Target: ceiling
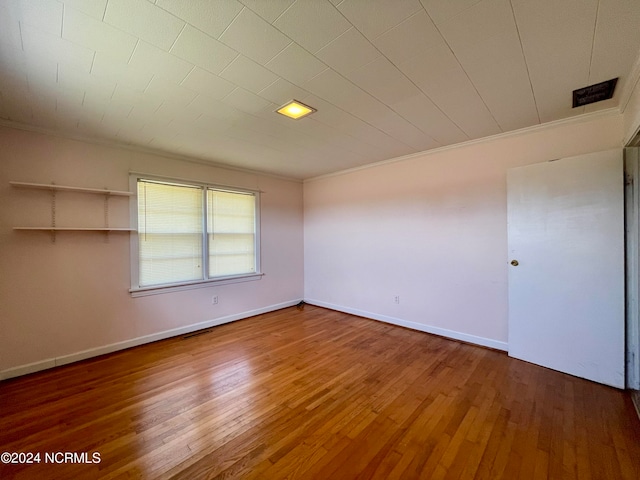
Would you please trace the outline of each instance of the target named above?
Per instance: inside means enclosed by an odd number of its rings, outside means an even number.
[[[630,77],[640,49],[640,5],[638,0],[116,0],[0,0],[0,119],[74,137],[91,138],[300,179],[511,131],[619,105],[634,79]],[[572,109],[572,90],[620,76],[614,99]],[[296,121],[278,115],[273,111],[292,98],[318,109],[313,115]]]

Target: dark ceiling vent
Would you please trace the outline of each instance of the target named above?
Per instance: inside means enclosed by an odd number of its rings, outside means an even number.
[[[613,79],[582,88],[573,91],[573,108],[584,106],[593,103],[605,100],[612,98],[618,78]]]

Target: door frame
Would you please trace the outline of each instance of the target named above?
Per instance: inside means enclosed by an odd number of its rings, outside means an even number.
[[[640,257],[640,184],[640,148],[629,147],[624,149],[625,191],[625,211],[626,297],[626,388],[640,391]]]

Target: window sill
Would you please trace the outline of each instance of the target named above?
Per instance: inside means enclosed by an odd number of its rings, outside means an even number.
[[[262,273],[251,274],[238,276],[222,277],[214,279],[204,280],[185,283],[173,284],[135,288],[131,288],[129,291],[132,297],[137,297],[160,294],[202,288],[246,282],[259,280],[266,274]]]

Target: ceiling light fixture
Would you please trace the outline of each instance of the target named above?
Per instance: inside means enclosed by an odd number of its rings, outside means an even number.
[[[317,111],[316,109],[302,103],[296,100],[292,100],[278,109],[276,112],[283,115],[296,120],[304,117]]]

